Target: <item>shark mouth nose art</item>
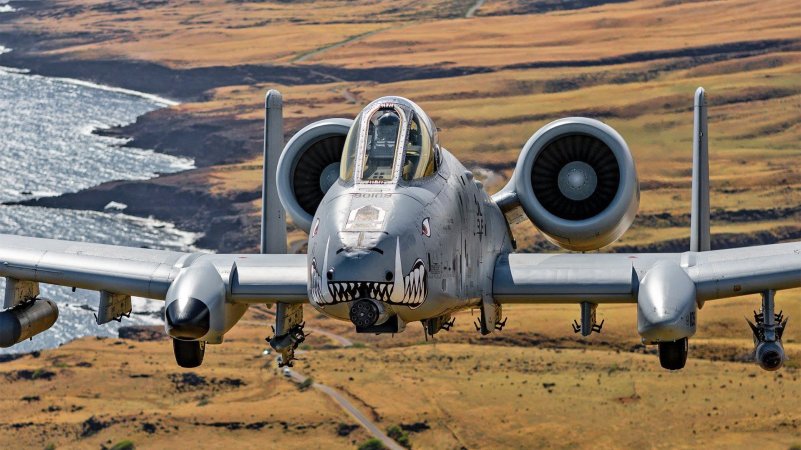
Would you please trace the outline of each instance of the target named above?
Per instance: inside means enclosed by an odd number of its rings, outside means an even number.
[[[391,295],[393,288],[393,284],[385,282],[328,282],[328,291],[334,299],[334,303],[345,302],[355,300],[361,298],[370,298],[381,301],[391,303]]]
[[[425,266],[421,259],[417,259],[414,264],[412,270],[403,278],[404,292],[404,296],[401,304],[413,306],[419,306],[424,302],[427,296],[427,274]]]
[[[402,281],[386,282],[340,281],[324,283],[323,278],[317,266],[316,259],[312,259],[310,270],[310,299],[321,306],[330,305],[352,301],[362,298],[369,298],[395,305],[403,305],[415,308],[421,305],[427,298],[427,273],[423,260],[417,259],[408,274],[403,277]],[[402,297],[396,294],[402,292]]]

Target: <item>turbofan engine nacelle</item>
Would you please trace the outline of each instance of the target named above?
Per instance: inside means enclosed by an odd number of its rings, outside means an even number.
[[[7,310],[0,312],[0,347],[7,348],[41,333],[47,330],[53,326],[59,316],[59,312],[56,305],[53,301],[46,299],[39,299],[28,302],[19,304]]]
[[[318,121],[303,128],[292,137],[285,147],[279,160],[277,172],[277,189],[282,205],[297,226],[308,233],[315,213],[325,194],[336,181],[339,176],[339,169],[345,141],[353,120],[336,118]]]
[[[633,158],[625,141],[613,128],[597,120],[580,117],[571,117],[555,121],[538,130],[523,147],[513,175],[507,186],[493,197],[507,214],[521,206],[528,219],[551,241],[562,248],[577,251],[597,250],[617,240],[632,224],[639,206],[639,185]]]

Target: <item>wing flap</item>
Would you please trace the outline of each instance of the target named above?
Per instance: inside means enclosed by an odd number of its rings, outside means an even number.
[[[687,268],[688,274],[695,283],[699,301],[711,300],[758,293],[768,290],[780,290],[801,287],[801,243],[788,243],[753,247],[719,250],[694,254],[694,264]]]
[[[512,254],[498,258],[496,263],[493,281],[493,297],[499,303],[571,303],[583,301],[602,303],[636,301],[635,294],[638,283],[632,260],[625,255],[607,254]]]
[[[245,258],[238,258],[235,262],[231,277],[231,301],[246,303],[264,303],[266,299],[288,303],[307,303],[307,293],[308,271],[306,259],[306,255],[296,255],[255,255]]]

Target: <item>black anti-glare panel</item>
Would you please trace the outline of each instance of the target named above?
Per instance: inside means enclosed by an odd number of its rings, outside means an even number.
[[[592,136],[584,134],[573,134],[557,138],[546,145],[536,158],[532,171],[532,186],[536,198],[549,213],[566,220],[584,220],[596,216],[609,206],[617,193],[620,183],[620,168],[612,150],[600,140]],[[560,190],[558,184],[558,176],[563,167],[574,161],[581,161],[591,166],[596,173],[598,181],[596,189],[587,199],[576,201],[566,197]]]

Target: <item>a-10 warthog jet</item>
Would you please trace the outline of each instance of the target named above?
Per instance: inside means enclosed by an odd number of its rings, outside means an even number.
[[[638,311],[637,330],[645,344],[658,344],[660,364],[669,370],[685,367],[689,338],[696,333],[696,312],[706,301],[759,293],[763,304],[751,325],[756,344],[755,359],[766,371],[780,368],[785,358],[780,337],[787,321],[774,311],[774,291],[801,286],[801,242],[723,250],[710,250],[707,138],[704,92],[696,92],[691,241],[688,252],[672,254],[587,254],[615,242],[633,222],[640,202],[635,163],[624,139],[610,127],[592,118],[562,118],[543,127],[525,143],[509,183],[491,197],[474,177],[438,140],[435,124],[418,105],[401,97],[383,97],[369,104],[355,119],[325,119],[303,128],[283,147],[280,93],[273,91],[266,96],[265,181],[261,254],[219,254],[183,253],[1,235],[0,240],[0,275],[6,277],[5,311],[0,314],[0,345],[9,346],[47,330],[58,317],[57,305],[39,296],[39,282],[100,291],[99,324],[131,313],[131,295],[166,300],[165,321],[179,366],[194,367],[202,362],[206,344],[219,344],[251,304],[276,304],[276,321],[270,343],[290,365],[296,348],[304,337],[303,305],[308,303],[322,314],[351,322],[359,333],[399,333],[411,322],[421,322],[428,336],[452,327],[454,313],[474,307],[481,311],[476,330],[484,335],[502,329],[507,321],[501,310],[504,304],[574,303],[580,305],[581,319],[573,328],[585,336],[601,328],[594,318],[599,303],[633,303]],[[526,217],[552,242],[576,254],[517,254],[509,224]],[[308,254],[286,254],[285,211],[309,235]]]

